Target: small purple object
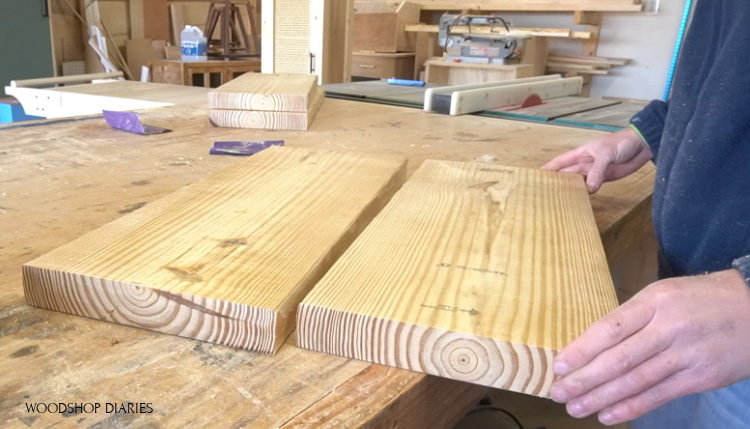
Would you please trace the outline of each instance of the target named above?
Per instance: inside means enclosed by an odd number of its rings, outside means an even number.
[[[214,154],[243,155],[252,155],[272,146],[284,146],[284,140],[270,140],[268,141],[219,141],[215,142],[209,153]]]
[[[144,125],[140,122],[137,114],[132,112],[102,110],[104,118],[110,127],[126,131],[144,135],[157,134],[171,131],[168,129],[154,126]]]

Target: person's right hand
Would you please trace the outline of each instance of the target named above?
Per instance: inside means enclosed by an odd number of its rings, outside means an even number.
[[[653,157],[651,150],[635,130],[629,127],[620,131],[590,140],[578,148],[556,157],[543,166],[543,169],[581,174],[585,176],[588,189],[591,194],[597,192],[604,181],[613,181],[624,177],[636,171]]]

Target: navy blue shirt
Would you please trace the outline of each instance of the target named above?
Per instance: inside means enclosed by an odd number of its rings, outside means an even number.
[[[653,219],[662,254],[662,274],[669,276],[694,275],[731,268],[732,259],[750,255],[750,0],[699,0],[675,70],[671,95],[667,103],[654,100],[631,120],[650,147],[657,167],[653,203]]]

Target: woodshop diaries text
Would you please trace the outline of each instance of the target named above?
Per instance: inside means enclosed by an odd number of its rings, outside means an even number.
[[[152,403],[134,403],[130,402],[120,403],[111,403],[107,402],[103,404],[99,403],[74,403],[53,402],[49,403],[25,403],[27,413],[55,413],[68,414],[95,413],[102,411],[106,413],[125,414],[131,414],[136,413],[149,414],[153,412]]]

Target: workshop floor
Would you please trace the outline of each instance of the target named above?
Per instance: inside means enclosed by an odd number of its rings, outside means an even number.
[[[623,424],[612,426],[606,426],[600,423],[595,416],[584,419],[574,419],[566,413],[564,405],[546,399],[504,391],[497,389],[491,389],[492,405],[505,409],[516,417],[522,423],[524,428],[531,429],[542,427],[549,429],[602,429],[606,428],[623,429],[629,429],[630,424]]]

